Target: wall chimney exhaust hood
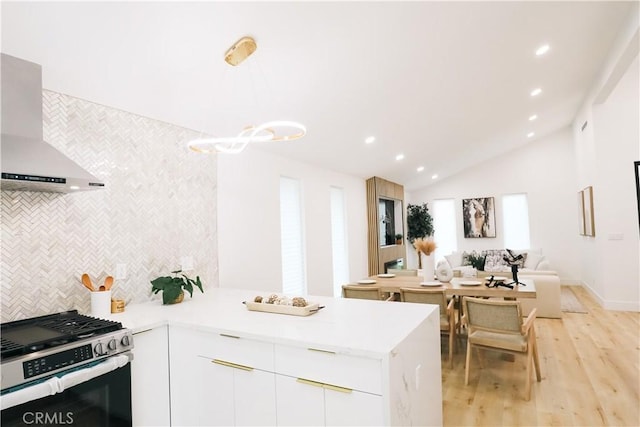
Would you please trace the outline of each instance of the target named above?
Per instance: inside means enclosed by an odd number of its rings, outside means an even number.
[[[2,115],[0,145],[1,189],[12,191],[32,191],[66,193],[85,190],[92,190],[105,188],[103,183],[48,143],[43,140],[42,97],[42,75],[40,65],[1,53],[1,103]]]

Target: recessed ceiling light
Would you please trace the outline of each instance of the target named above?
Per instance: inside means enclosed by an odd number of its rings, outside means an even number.
[[[528,120],[531,121],[532,121],[536,120],[538,116],[535,114],[533,115],[531,115]]]
[[[542,92],[541,88],[537,88],[533,90],[532,90],[530,94],[533,97],[537,96]]]
[[[531,132],[527,134],[527,137],[530,138],[534,136],[536,134],[533,132]]]
[[[370,136],[366,138],[365,141],[366,144],[370,144],[374,142],[375,141],[375,137],[374,136]]]
[[[420,172],[424,171],[425,167],[423,166],[419,166],[416,170],[418,171],[416,172]]]
[[[399,154],[394,158],[399,161],[400,160],[404,159],[404,154]]]
[[[439,175],[435,174],[430,177],[434,180],[438,178],[438,176]]]
[[[68,187],[72,190],[79,190],[80,188],[79,186],[71,185],[73,186]]]
[[[548,44],[545,44],[541,46],[536,50],[535,54],[538,56],[545,55],[543,54],[547,53],[550,47]]]

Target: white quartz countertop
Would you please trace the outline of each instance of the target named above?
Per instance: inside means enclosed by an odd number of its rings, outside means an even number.
[[[430,321],[439,322],[438,307],[433,305],[308,296],[307,300],[325,307],[319,311],[306,317],[251,311],[246,308],[242,301],[252,301],[256,295],[268,296],[260,291],[214,288],[205,290],[204,295],[195,289],[193,299],[186,295],[183,303],[172,305],[162,305],[161,300],[128,305],[123,313],[111,314],[110,319],[120,322],[135,333],[168,324],[201,330],[228,334],[282,344],[320,347],[327,350],[361,355],[379,356],[391,352],[402,339],[435,311]]]

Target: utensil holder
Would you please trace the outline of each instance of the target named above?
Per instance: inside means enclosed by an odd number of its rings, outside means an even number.
[[[91,315],[95,317],[102,318],[108,318],[111,312],[111,290],[106,291],[99,291],[91,292]]]

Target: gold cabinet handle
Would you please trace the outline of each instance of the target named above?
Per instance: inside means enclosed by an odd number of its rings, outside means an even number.
[[[323,387],[324,385],[324,383],[319,382],[301,378],[297,378],[297,380],[296,381],[300,383],[309,385],[317,387]]]
[[[345,393],[351,393],[353,390],[349,388],[342,387],[330,384],[324,384],[324,388],[335,391]]]
[[[242,365],[237,364],[218,359],[213,359],[212,362],[213,363],[229,367],[246,371],[252,371],[254,368],[248,366]]]
[[[318,352],[331,354],[335,355],[336,353],[337,352],[327,350],[311,348],[308,348],[309,351],[313,351]]]
[[[306,379],[302,378],[297,378],[296,381],[300,383],[323,388],[344,393],[350,393],[354,390],[351,389],[334,385]]]
[[[223,337],[238,339],[240,339],[240,337],[238,336],[231,335],[222,333],[218,334]]]

